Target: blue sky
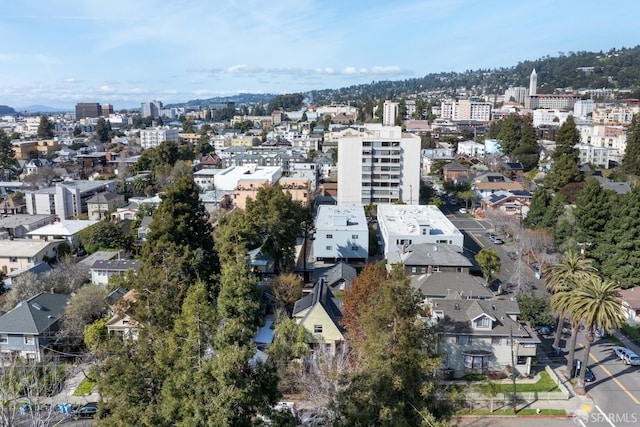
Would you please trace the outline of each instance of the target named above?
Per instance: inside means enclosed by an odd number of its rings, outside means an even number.
[[[147,0],[24,0],[3,2],[0,23],[0,104],[16,107],[37,104],[70,108],[77,102],[112,103],[116,109],[140,106],[140,102],[155,99],[168,103],[247,92],[260,93],[289,93],[313,89],[336,88],[379,80],[401,80],[437,72],[514,66],[521,61],[571,51],[595,51],[639,45],[640,37],[635,22],[640,11],[640,1],[624,0],[608,4],[591,0],[452,0],[396,1],[226,0],[155,1]]]

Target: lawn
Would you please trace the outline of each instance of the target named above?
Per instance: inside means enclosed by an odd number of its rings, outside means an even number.
[[[516,392],[520,393],[527,392],[551,392],[559,390],[556,384],[545,370],[540,373],[540,379],[535,383],[518,383],[516,380]],[[499,383],[500,388],[499,393],[510,393],[513,391],[513,387],[512,383]],[[484,391],[488,387],[485,383],[480,388]]]
[[[640,341],[640,330],[636,327],[629,326],[628,324],[623,324],[622,328],[625,334],[626,335],[630,338],[635,341]]]
[[[75,390],[73,394],[75,396],[84,396],[90,394],[92,389],[93,389],[96,384],[97,383],[89,380],[90,379],[85,378],[78,386]]]

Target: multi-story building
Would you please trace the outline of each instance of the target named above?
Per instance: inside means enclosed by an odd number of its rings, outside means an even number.
[[[428,243],[439,243],[456,245],[460,248],[464,248],[464,236],[442,212],[439,208],[433,205],[421,205],[417,206],[405,205],[377,205],[377,216],[379,232],[382,243],[384,256],[388,257],[389,253],[400,250],[413,244]]]
[[[98,103],[77,103],[75,108],[76,114],[76,120],[79,120],[87,118],[99,118],[102,114],[102,106]]]
[[[581,97],[577,95],[565,94],[540,94],[527,97],[528,102],[524,107],[531,109],[536,109],[541,108],[563,110],[569,111],[573,109],[575,102],[581,100]]]
[[[141,103],[141,113],[142,117],[151,117],[156,118],[160,117],[160,113],[163,108],[162,102],[154,100],[150,101]]]
[[[504,98],[505,102],[509,102],[512,98],[516,102],[520,104],[524,105],[526,99],[529,95],[528,89],[525,87],[510,87],[505,91]]]
[[[574,147],[579,150],[579,158],[581,164],[591,164],[603,167],[607,170],[611,165],[611,159],[619,160],[615,154],[616,150],[612,148],[600,147],[587,144],[578,144]]]
[[[554,109],[537,109],[533,111],[533,126],[537,128],[538,127],[547,125],[548,126],[561,126],[566,120],[571,113],[567,111],[562,111]]]
[[[485,145],[474,141],[469,141],[462,141],[458,143],[457,154],[459,154],[477,158],[483,158],[485,155]]]
[[[488,102],[479,102],[468,100],[462,100],[458,101],[446,101],[441,104],[441,118],[445,119],[456,120],[490,121],[491,117],[492,103]]]
[[[419,204],[420,166],[420,136],[404,133],[399,126],[384,126],[380,124],[366,124],[361,132],[345,134],[338,142],[338,205],[363,205],[372,203],[379,204],[392,203],[400,201],[410,204]]]
[[[58,141],[53,139],[47,140],[18,140],[12,141],[12,146],[15,154],[15,158],[19,160],[23,160],[42,157],[47,158],[52,157],[55,153],[61,149],[61,147]]]
[[[158,128],[146,129],[142,129],[140,132],[140,142],[141,146],[145,149],[157,147],[161,142],[165,141],[169,141],[178,142],[180,130],[175,128],[163,127],[156,127]]]
[[[63,219],[77,216],[88,211],[87,204],[87,200],[97,193],[103,191],[116,192],[116,182],[110,181],[70,181],[56,184],[56,186],[32,191],[25,191],[25,198],[28,214],[54,214]]]
[[[610,105],[599,105],[593,109],[592,119],[593,125],[630,125],[633,115],[640,112],[640,106]]]
[[[313,253],[316,260],[336,262],[340,260],[365,262],[368,256],[369,230],[363,206],[348,206],[320,205],[318,211],[315,224],[316,228],[315,237],[313,244]]]
[[[390,101],[385,101],[383,107],[383,121],[382,119],[383,126],[394,126],[396,123],[396,119],[398,115],[399,109],[399,103]]]
[[[585,118],[594,111],[595,104],[592,99],[585,100],[580,100],[575,102],[574,107],[573,116],[580,118]]]

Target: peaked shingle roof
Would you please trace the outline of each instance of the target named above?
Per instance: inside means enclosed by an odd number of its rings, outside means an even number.
[[[42,292],[26,300],[21,302],[13,309],[0,317],[0,333],[7,333],[28,334],[37,335],[45,331],[62,317],[66,309],[70,296],[66,295]]]
[[[342,330],[339,324],[339,321],[342,317],[341,303],[335,299],[333,294],[323,279],[320,279],[316,284],[311,292],[294,303],[293,315],[294,317],[299,313],[316,305],[320,304],[339,329]]]

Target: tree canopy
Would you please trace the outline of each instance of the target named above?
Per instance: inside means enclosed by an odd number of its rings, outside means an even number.
[[[626,132],[626,144],[623,163],[621,168],[623,172],[635,175],[640,175],[640,114],[634,114],[631,123]]]
[[[45,139],[49,139],[54,137],[54,126],[47,116],[41,116],[39,125],[37,130],[37,134],[38,138]]]

